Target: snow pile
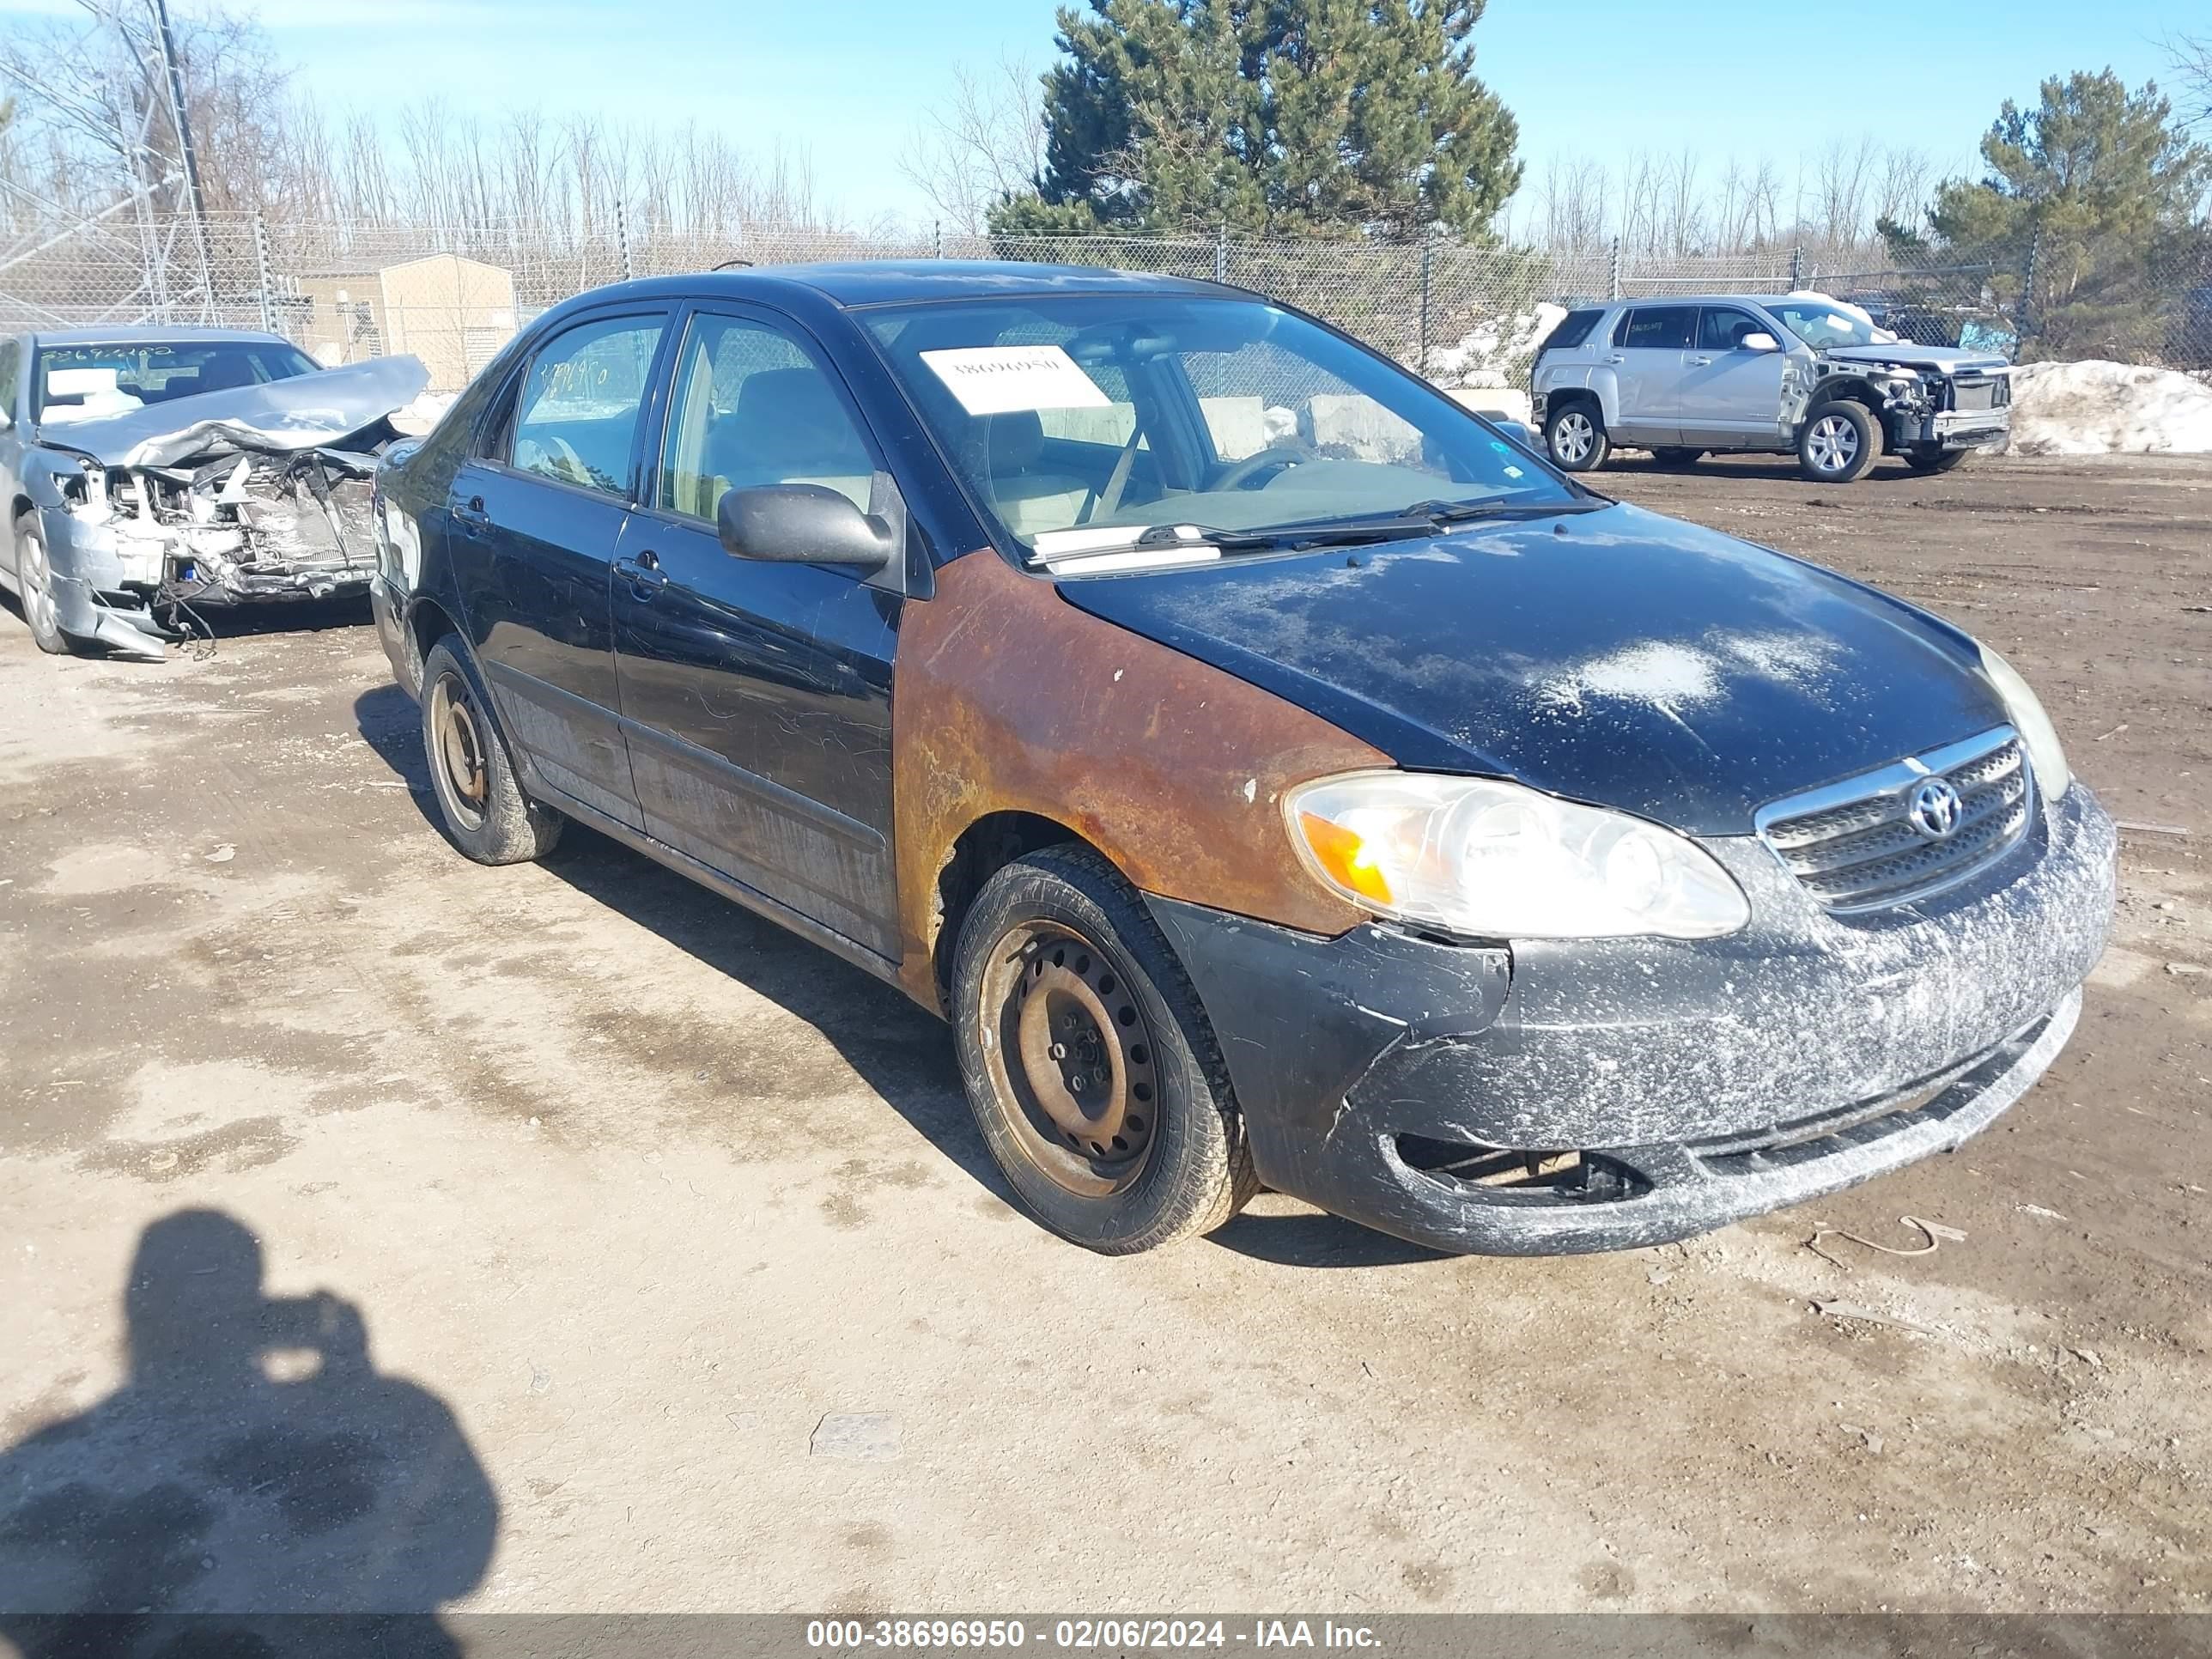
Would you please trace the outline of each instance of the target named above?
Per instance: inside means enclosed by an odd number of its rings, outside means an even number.
[[[2085,455],[2115,453],[2160,453],[2212,452],[2212,385],[2179,372],[2098,360],[2033,363],[2015,368],[2012,379],[2013,406],[2009,453],[2024,455]]]
[[[426,391],[390,416],[393,428],[404,436],[422,435],[430,431],[456,400],[458,394],[433,392]]]
[[[1525,378],[1537,346],[1567,314],[1565,307],[1541,301],[1528,312],[1485,319],[1468,331],[1455,345],[1434,347],[1430,352],[1426,376],[1440,387],[1504,387]]]

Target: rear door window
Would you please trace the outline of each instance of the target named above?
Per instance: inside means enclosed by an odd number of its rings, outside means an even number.
[[[1691,347],[1698,313],[1695,307],[1641,307],[1630,313],[1616,332],[1614,343],[1627,349],[1686,349]]]
[[[628,500],[632,453],[638,421],[666,319],[657,314],[600,319],[581,323],[553,337],[533,359],[519,388],[505,460],[517,471]]]

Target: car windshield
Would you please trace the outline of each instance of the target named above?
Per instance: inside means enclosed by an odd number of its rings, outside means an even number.
[[[1766,308],[1780,319],[1795,335],[1816,349],[1893,343],[1898,337],[1893,332],[1875,327],[1862,314],[1826,301],[1783,301],[1766,303]]]
[[[1027,297],[885,307],[864,313],[866,325],[975,498],[1011,539],[1042,556],[1161,539],[1224,541],[1286,526],[1416,516],[1457,517],[1575,504],[1582,498],[1529,455],[1440,392],[1358,346],[1292,313],[1259,301],[1149,294],[1137,296]]]
[[[207,392],[237,388],[315,372],[319,366],[299,349],[279,342],[164,343],[46,344],[39,349],[33,416],[52,424],[102,418]]]

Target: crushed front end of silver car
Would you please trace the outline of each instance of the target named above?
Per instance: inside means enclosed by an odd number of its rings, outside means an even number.
[[[59,503],[41,507],[64,630],[129,656],[161,656],[166,642],[189,635],[198,607],[345,597],[366,592],[377,558],[371,519],[375,459],[398,434],[392,419],[423,393],[428,377],[420,360],[404,356],[177,400],[99,420],[75,422],[44,431],[41,445],[53,458]]]

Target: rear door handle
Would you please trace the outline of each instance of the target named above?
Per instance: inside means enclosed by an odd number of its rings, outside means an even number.
[[[1623,355],[1615,354],[1609,356],[1607,361],[1609,364],[1617,366],[1625,364],[1626,360]]]
[[[668,579],[662,571],[657,554],[649,550],[640,552],[635,559],[624,558],[616,560],[613,568],[617,574],[629,581],[634,596],[641,602],[648,601],[666,585]]]

